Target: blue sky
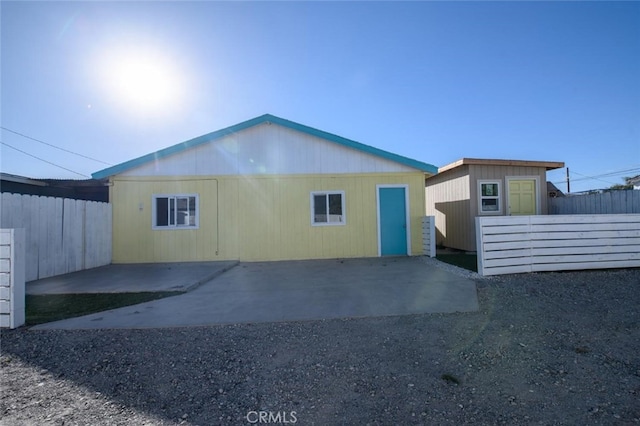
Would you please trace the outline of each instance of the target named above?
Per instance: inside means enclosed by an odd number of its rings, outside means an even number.
[[[438,166],[466,157],[564,161],[571,170],[572,192],[619,184],[624,176],[640,174],[640,2],[92,2],[1,2],[1,112],[2,142],[86,176],[107,165],[61,151],[18,135],[14,131],[112,165],[268,113]],[[78,178],[82,177],[1,145],[1,171],[33,177]],[[550,181],[564,182],[564,170],[549,172]]]

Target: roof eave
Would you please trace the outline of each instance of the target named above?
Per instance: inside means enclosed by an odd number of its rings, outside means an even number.
[[[562,168],[565,166],[564,162],[543,161],[525,160],[492,159],[467,158],[463,158],[454,162],[441,167],[438,170],[438,174],[464,165],[478,165],[501,166],[535,167],[544,167],[547,171]]]
[[[116,165],[91,174],[93,179],[104,179],[142,165],[183,151],[257,125],[272,122],[279,125],[324,139],[401,164],[432,175],[438,173],[438,168],[433,165],[409,158],[373,147],[323,131],[268,114],[260,116],[235,125],[210,133],[195,138],[160,150]]]

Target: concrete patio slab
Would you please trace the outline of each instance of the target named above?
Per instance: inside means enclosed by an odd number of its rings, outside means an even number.
[[[110,265],[33,281],[26,283],[26,293],[34,295],[49,294],[96,293],[158,292],[163,291],[189,291],[201,284],[209,281],[238,264],[238,261],[221,262],[195,262],[173,263],[139,264],[124,264]]]
[[[66,320],[39,325],[32,329],[73,329],[142,328],[196,326],[238,323],[289,321],[431,313],[465,312],[479,310],[475,282],[429,264],[419,257],[243,263],[186,294]]]

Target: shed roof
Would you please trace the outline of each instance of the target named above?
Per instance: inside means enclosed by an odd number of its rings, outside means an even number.
[[[22,184],[38,186],[47,186],[47,183],[40,180],[27,177],[23,176],[10,174],[2,172],[0,175],[0,181],[14,182]]]
[[[519,160],[491,159],[463,158],[462,159],[441,167],[438,170],[438,174],[464,165],[475,165],[498,166],[509,166],[532,167],[539,167],[544,168],[548,171],[564,167],[565,166],[564,162],[539,161]]]
[[[260,116],[229,127],[200,136],[195,138],[160,150],[116,165],[91,174],[94,179],[100,179],[115,175],[150,162],[163,158],[224,137],[251,127],[266,123],[272,123],[324,139],[343,146],[373,155],[431,174],[436,174],[439,170],[432,165],[373,147],[323,131],[268,114]]]

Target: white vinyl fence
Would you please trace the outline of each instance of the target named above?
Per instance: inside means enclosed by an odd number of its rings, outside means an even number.
[[[425,256],[434,257],[436,256],[436,247],[435,216],[426,216],[422,218],[423,242],[423,253]]]
[[[482,275],[490,275],[544,271],[640,267],[640,214],[620,214],[616,215],[574,215],[476,217],[476,236],[478,261],[478,272]]]
[[[24,233],[24,229],[0,229],[0,328],[17,328],[25,323],[25,278],[24,274],[25,268],[24,264],[25,260]]]
[[[640,214],[640,190],[617,190],[597,194],[571,195],[548,199],[548,213],[556,215],[573,214]]]
[[[107,203],[81,200],[4,193],[0,195],[0,228],[25,228],[26,264],[26,281],[34,280],[109,264],[111,263],[112,231],[111,205]]]

